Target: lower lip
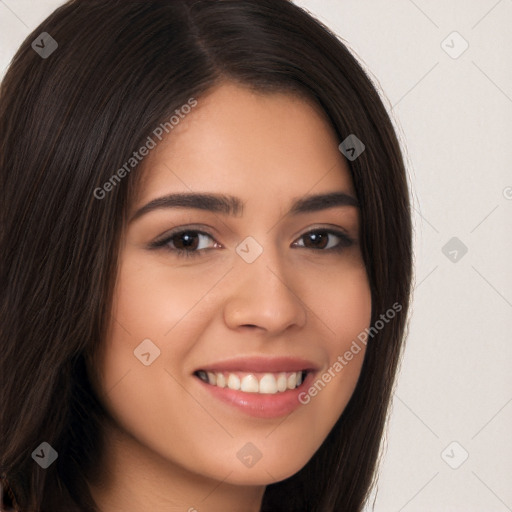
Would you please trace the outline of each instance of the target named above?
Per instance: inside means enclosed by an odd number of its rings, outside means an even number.
[[[207,383],[195,376],[193,377],[216,398],[237,408],[250,416],[261,418],[276,418],[288,415],[303,404],[299,400],[299,395],[307,389],[314,376],[314,372],[308,372],[303,382],[295,389],[271,394],[249,393],[216,386]]]

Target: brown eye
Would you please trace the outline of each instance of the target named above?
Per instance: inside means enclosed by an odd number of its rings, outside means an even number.
[[[165,235],[162,239],[154,241],[149,245],[150,249],[163,249],[180,256],[197,256],[203,254],[205,250],[221,247],[211,235],[205,232],[190,229],[178,231]]]
[[[329,234],[326,232],[322,232],[319,231],[315,232],[311,232],[303,236],[305,240],[305,247],[309,248],[318,249],[325,249],[329,242]]]
[[[305,241],[301,244],[295,241],[294,246],[307,249],[319,250],[324,252],[335,251],[342,251],[343,249],[352,245],[354,241],[344,233],[340,231],[324,230],[314,230],[302,235],[299,239]]]
[[[174,234],[168,241],[172,241],[173,246],[179,250],[194,250],[198,248],[199,242],[199,234],[196,232],[190,231]]]

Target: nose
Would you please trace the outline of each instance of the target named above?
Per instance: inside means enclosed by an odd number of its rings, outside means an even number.
[[[278,334],[292,328],[301,328],[305,325],[307,316],[307,309],[302,297],[299,297],[298,292],[293,286],[296,281],[293,275],[293,270],[289,268],[285,270],[275,251],[266,249],[257,260],[249,264],[242,260],[237,261],[235,270],[230,278],[232,283],[224,309],[224,321],[230,329],[238,330],[247,327],[258,328],[269,334]]]

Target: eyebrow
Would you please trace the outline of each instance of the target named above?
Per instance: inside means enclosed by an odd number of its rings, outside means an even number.
[[[203,193],[175,193],[154,199],[136,211],[129,222],[131,222],[152,211],[161,209],[172,208],[183,208],[203,210],[226,215],[237,216],[243,214],[244,204],[239,198],[230,195]],[[292,204],[288,214],[291,215],[314,212],[334,207],[345,207],[343,206],[360,207],[356,198],[349,194],[344,192],[332,192],[329,193],[306,196],[295,200]]]

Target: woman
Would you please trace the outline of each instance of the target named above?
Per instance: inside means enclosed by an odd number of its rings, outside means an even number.
[[[411,280],[411,228],[407,183],[401,153],[390,120],[372,83],[344,45],[312,16],[285,0],[74,1],[60,7],[28,37],[14,58],[2,84],[1,112],[2,268],[2,477],[5,505],[24,511],[196,510],[201,511],[361,511],[376,476],[377,459],[404,335]]]

